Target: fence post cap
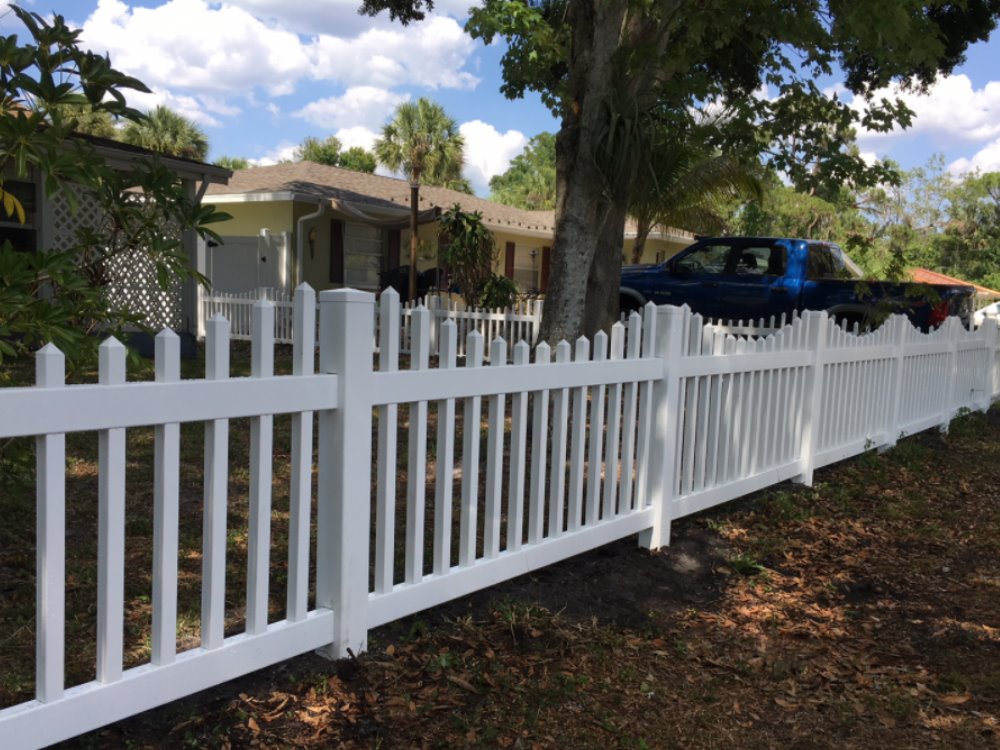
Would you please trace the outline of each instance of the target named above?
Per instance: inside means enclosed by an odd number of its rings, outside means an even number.
[[[344,289],[326,290],[319,292],[319,302],[326,302],[355,303],[368,304],[374,304],[374,294],[350,288]]]

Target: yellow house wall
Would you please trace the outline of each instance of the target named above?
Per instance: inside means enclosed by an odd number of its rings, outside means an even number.
[[[233,219],[214,226],[221,236],[258,236],[260,230],[265,228],[275,235],[285,232],[293,232],[295,228],[293,214],[295,204],[291,201],[267,202],[259,202],[224,204],[219,204],[217,208],[232,215]]]

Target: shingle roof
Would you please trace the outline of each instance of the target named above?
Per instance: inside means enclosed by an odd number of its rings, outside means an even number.
[[[410,181],[353,171],[306,161],[236,170],[227,185],[210,185],[208,195],[288,192],[364,205],[408,209],[410,200]],[[445,210],[458,202],[465,211],[478,211],[482,213],[485,223],[493,228],[538,232],[552,234],[554,230],[554,211],[527,211],[510,207],[446,188],[420,185],[420,210],[438,207]]]

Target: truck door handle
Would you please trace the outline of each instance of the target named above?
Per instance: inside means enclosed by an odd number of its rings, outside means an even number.
[[[706,282],[702,282],[702,286],[708,288],[716,288],[720,285],[718,284],[720,283],[716,282],[704,281]]]

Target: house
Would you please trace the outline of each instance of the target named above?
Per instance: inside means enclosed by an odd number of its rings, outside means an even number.
[[[401,266],[408,267],[410,240],[410,182],[302,161],[235,171],[227,184],[212,184],[207,191],[210,201],[235,218],[220,229],[225,243],[209,250],[207,273],[216,291],[243,292],[258,287],[272,287],[288,292],[303,281],[318,289],[349,287],[370,290],[382,289],[386,276]],[[486,226],[493,232],[499,252],[495,271],[515,280],[524,292],[544,292],[548,283],[550,249],[553,243],[555,222],[554,211],[525,211],[445,188],[421,184],[418,223],[418,272],[437,268],[438,220],[440,213],[458,203],[464,211],[480,211]],[[661,232],[648,240],[646,254],[651,263],[658,255],[668,257],[691,242],[694,238]],[[626,256],[631,251],[626,231]]]
[[[36,169],[28,180],[4,175],[3,189],[17,196],[25,210],[26,222],[22,223],[0,211],[0,243],[9,239],[15,247],[39,250],[61,250],[75,245],[78,228],[96,225],[99,219],[97,206],[83,192],[77,191],[78,209],[73,212],[63,192],[48,198],[43,188],[41,176]],[[193,281],[164,290],[157,284],[155,267],[133,261],[115,266],[114,281],[109,290],[113,301],[145,315],[145,322],[153,328],[171,327],[177,330],[193,331],[197,317],[197,289]],[[230,170],[184,158],[166,156],[146,149],[103,138],[81,134],[73,137],[90,143],[110,167],[124,171],[141,159],[157,158],[181,179],[184,189],[191,198],[201,199],[210,183],[224,183],[232,174]],[[204,250],[193,233],[187,233],[182,239],[188,256],[195,267],[202,269]]]
[[[1000,292],[977,284],[923,268],[915,267],[908,269],[909,278],[914,282],[926,284],[963,285],[974,287],[976,307],[983,307],[993,301],[1000,300]]]

